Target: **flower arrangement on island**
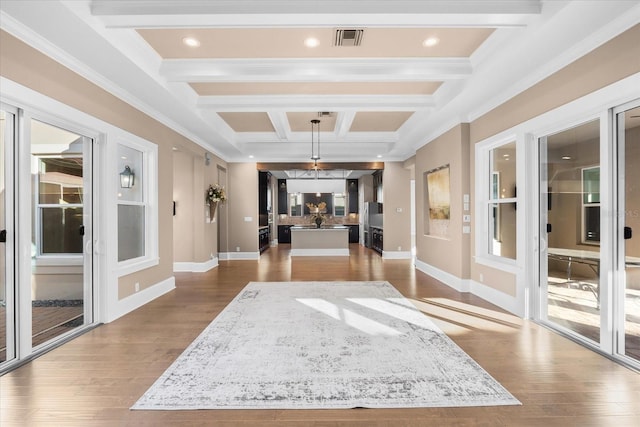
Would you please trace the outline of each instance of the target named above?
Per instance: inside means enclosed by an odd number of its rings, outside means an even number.
[[[324,222],[326,218],[323,214],[326,210],[326,202],[321,202],[316,205],[312,203],[306,203],[306,205],[309,209],[311,215],[310,216],[311,222],[315,222],[318,228]]]
[[[218,184],[214,185],[210,185],[206,193],[206,204],[210,205],[214,202],[219,202],[224,203],[227,199],[226,193],[224,188]]]

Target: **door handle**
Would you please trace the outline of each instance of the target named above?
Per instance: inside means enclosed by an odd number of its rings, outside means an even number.
[[[552,225],[550,224],[546,224],[546,231],[547,233],[551,233],[552,231]]]
[[[82,236],[86,235],[85,234],[85,229],[84,225],[83,225],[79,227],[79,234]]]
[[[7,235],[7,231],[5,230],[1,230],[0,233],[0,243],[6,243]]]
[[[625,225],[624,229],[623,234],[624,239],[627,240],[632,238],[632,228],[630,227],[626,227]]]

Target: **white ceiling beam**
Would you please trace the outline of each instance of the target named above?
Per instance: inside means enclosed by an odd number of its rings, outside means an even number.
[[[541,0],[395,0],[391,2],[384,0],[371,1],[325,0],[320,3],[315,0],[231,0],[227,1],[185,0],[178,2],[139,0],[120,1],[104,0],[94,0],[91,5],[91,14],[99,16],[107,27],[117,28],[192,27],[228,27],[232,22],[234,27],[301,26],[365,25],[369,27],[428,26],[457,26],[472,27],[477,26],[504,27],[521,26],[542,12]]]
[[[313,58],[270,59],[179,59],[163,60],[159,72],[167,81],[180,82],[335,82],[363,82],[434,81],[451,80],[468,78],[473,70],[469,58],[363,58],[359,59]]]
[[[269,117],[271,121],[277,136],[281,140],[289,140],[291,132],[289,124],[288,119],[285,112],[270,111],[267,113]]]
[[[349,132],[357,111],[346,111],[338,114],[336,125],[337,134],[339,138],[344,138]]]
[[[316,95],[311,97],[306,95],[274,95],[246,96],[201,96],[197,103],[197,108],[220,112],[246,112],[277,111],[287,112],[302,111],[349,111],[353,110],[364,111],[405,111],[432,110],[436,105],[432,95]]]

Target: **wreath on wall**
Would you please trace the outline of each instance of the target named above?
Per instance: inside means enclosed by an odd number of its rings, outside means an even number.
[[[214,201],[217,202],[224,203],[227,199],[226,193],[225,189],[221,186],[217,184],[213,185],[210,185],[206,193],[206,201],[208,205],[212,205]]]

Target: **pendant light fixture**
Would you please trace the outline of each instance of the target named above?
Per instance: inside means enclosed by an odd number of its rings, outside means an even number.
[[[319,124],[320,126],[320,120],[316,119],[310,120],[311,126],[311,158],[314,162],[314,167],[317,167],[317,162],[320,158],[320,129]]]

